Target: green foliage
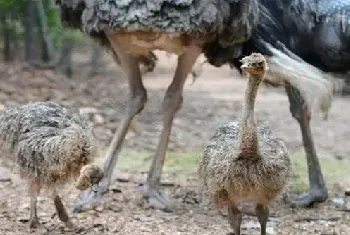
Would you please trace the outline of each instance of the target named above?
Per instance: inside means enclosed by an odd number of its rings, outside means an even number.
[[[19,5],[25,4],[25,0],[1,0],[0,3],[0,8],[5,8],[15,5],[14,3],[18,4]]]
[[[57,47],[61,47],[62,45],[63,38],[64,32],[64,28],[61,23],[59,13],[56,8],[54,8],[51,4],[45,9],[46,11],[47,18],[48,22],[48,25],[50,29],[50,32],[55,43]]]
[[[45,8],[45,12],[50,33],[54,41],[55,46],[58,48],[62,47],[63,44],[68,41],[78,42],[82,40],[83,36],[81,32],[74,30],[68,29],[63,26],[60,20],[59,12],[57,7],[52,0],[42,0]],[[9,25],[16,26],[13,30],[18,34],[22,34],[24,30],[24,24],[26,12],[27,2],[29,0],[0,0],[0,21],[1,18],[11,22]]]
[[[4,17],[8,19],[14,20],[18,20],[23,16],[22,12],[25,12],[26,5],[27,5],[25,0],[0,0],[0,13],[1,17]]]

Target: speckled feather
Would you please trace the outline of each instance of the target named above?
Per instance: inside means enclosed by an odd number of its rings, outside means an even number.
[[[6,161],[10,161],[14,166],[19,168],[22,176],[29,179],[39,177],[44,187],[50,188],[65,183],[69,180],[78,176],[81,168],[90,162],[95,154],[95,148],[93,144],[93,138],[91,126],[87,120],[74,111],[51,102],[36,102],[21,106],[11,107],[0,114],[0,142],[1,158]]]
[[[216,132],[202,152],[199,158],[199,163],[198,171],[203,183],[217,204],[228,204],[242,200],[254,200],[265,205],[278,196],[282,189],[287,183],[291,173],[289,154],[282,140],[274,136],[273,132],[266,125],[258,125],[258,136],[260,157],[251,156],[242,158],[238,157],[239,152],[240,134],[241,129],[239,123],[234,121],[218,128]]]
[[[332,21],[336,24],[340,24],[341,29],[344,33],[349,31],[348,23],[350,18],[350,2],[346,0],[288,0],[286,5],[284,6],[285,12],[283,13],[289,17],[285,20],[292,22],[288,24],[292,24],[295,20],[296,27],[300,33],[306,33],[302,30],[313,31],[319,21]],[[307,26],[307,28],[304,27]]]
[[[301,1],[303,5],[310,4],[311,7],[317,15],[330,15],[347,11],[349,12],[350,10],[350,2],[347,0],[298,0]]]
[[[83,29],[89,34],[97,34],[104,31],[122,31],[133,32],[137,31],[169,33],[180,33],[201,36],[214,33],[222,44],[231,44],[247,40],[250,36],[253,29],[257,23],[258,17],[258,9],[256,0],[84,0],[57,0],[57,3],[64,9],[74,12],[76,8],[83,8],[82,21]],[[65,21],[72,24],[76,24],[77,20],[72,14],[66,13]]]
[[[61,20],[64,25],[69,27],[75,29],[83,30],[82,19],[82,15],[86,7],[85,0],[74,0],[66,1],[62,2],[61,0],[56,0],[56,2],[60,7]],[[92,39],[108,53],[112,56],[113,60],[120,66],[120,61],[118,55],[112,50],[111,45],[105,33],[103,32],[90,32],[89,35]],[[148,71],[151,72],[153,71],[156,65],[158,58],[153,52],[150,52],[146,55],[140,55],[139,58],[141,63],[144,64]]]

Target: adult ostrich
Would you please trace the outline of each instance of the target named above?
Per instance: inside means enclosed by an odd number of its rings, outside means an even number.
[[[125,111],[125,115],[109,146],[104,166],[104,177],[99,186],[100,195],[107,190],[111,182],[111,177],[117,161],[117,157],[131,121],[135,115],[141,112],[147,100],[147,93],[143,84],[139,64],[141,56],[147,57],[154,50],[159,49],[178,55],[178,62],[173,80],[166,92],[163,103],[163,128],[148,176],[147,181],[143,188],[143,195],[153,207],[164,209],[171,209],[171,204],[167,197],[158,189],[172,125],[175,113],[180,109],[183,101],[182,94],[185,81],[199,55],[214,43],[221,47],[225,47],[244,42],[250,37],[252,30],[257,25],[258,13],[257,0],[120,0],[57,0],[56,2],[60,7],[62,21],[73,27],[81,29],[113,53],[118,58],[121,67],[128,79],[130,92]],[[82,202],[75,206],[75,211],[80,211],[84,205],[88,205],[97,199],[93,193],[87,193]]]

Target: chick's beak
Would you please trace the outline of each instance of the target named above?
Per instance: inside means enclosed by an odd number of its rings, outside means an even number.
[[[246,69],[250,67],[246,64],[242,64],[240,68],[242,69]]]
[[[93,191],[95,195],[96,194],[98,193],[98,184],[93,184],[91,187],[92,193]]]

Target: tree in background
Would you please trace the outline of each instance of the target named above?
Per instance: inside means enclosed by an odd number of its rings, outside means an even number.
[[[80,32],[69,29],[63,27],[59,18],[58,8],[54,5],[52,0],[0,0],[0,23],[1,31],[0,46],[3,53],[3,60],[6,62],[11,62],[17,59],[24,61],[31,67],[40,68],[52,68],[56,71],[61,71],[69,77],[73,76],[73,65],[72,54],[75,48],[80,44],[84,43],[84,38]],[[101,57],[102,53],[99,47],[94,46],[92,51],[91,68],[90,75],[94,76],[98,74]],[[25,52],[20,54],[21,50]]]

